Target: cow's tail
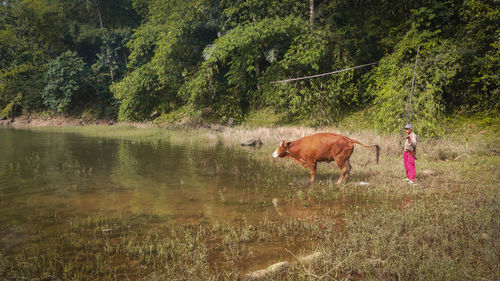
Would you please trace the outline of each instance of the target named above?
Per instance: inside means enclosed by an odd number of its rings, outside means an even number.
[[[351,142],[354,143],[358,144],[364,147],[371,148],[371,147],[375,147],[376,156],[376,160],[377,164],[379,163],[379,159],[380,149],[379,145],[375,144],[376,145],[365,145],[362,143],[358,141],[350,139]]]

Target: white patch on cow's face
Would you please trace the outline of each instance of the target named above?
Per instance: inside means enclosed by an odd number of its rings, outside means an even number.
[[[287,152],[287,146],[285,141],[281,141],[279,145],[272,155],[273,155],[274,158],[283,157],[284,157],[283,153]]]
[[[272,158],[277,158],[278,156],[278,148],[277,148],[272,155],[274,157]]]

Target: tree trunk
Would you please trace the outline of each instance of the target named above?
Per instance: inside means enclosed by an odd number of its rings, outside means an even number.
[[[314,27],[314,0],[310,0],[309,4],[310,14],[309,20],[310,22],[310,30],[312,31]]]
[[[98,14],[99,21],[100,25],[100,28],[103,28],[103,23],[100,11],[98,6],[97,5],[96,3],[96,7]]]
[[[111,63],[110,52],[110,47],[108,43],[106,43],[106,61],[108,65],[110,74],[111,81],[114,82],[114,74]],[[96,2],[95,5],[97,11],[100,27],[102,29],[104,29],[102,18],[99,8],[98,2]],[[93,3],[89,1],[91,0],[87,0],[87,4],[88,2],[91,6],[92,4]]]
[[[99,8],[97,2],[95,5],[97,10],[98,16],[100,26],[101,30],[103,27],[103,23]],[[88,4],[88,5],[92,6],[94,5],[90,0],[86,0],[86,1]]]

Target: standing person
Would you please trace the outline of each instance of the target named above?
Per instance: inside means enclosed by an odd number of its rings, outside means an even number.
[[[404,146],[404,164],[407,178],[406,179],[410,184],[414,184],[415,178],[415,164],[416,154],[417,138],[416,134],[411,130],[413,129],[411,124],[406,124],[405,129],[405,136],[406,138]]]

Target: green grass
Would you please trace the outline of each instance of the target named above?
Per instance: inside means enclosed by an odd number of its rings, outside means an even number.
[[[296,259],[282,248],[299,255],[321,250],[324,255],[309,266],[296,262],[284,271],[267,275],[266,280],[496,280],[500,278],[500,150],[497,118],[487,117],[484,122],[474,117],[449,120],[444,138],[430,140],[420,139],[417,164],[417,186],[404,184],[399,135],[379,135],[366,129],[328,128],[346,134],[365,143],[378,143],[382,146],[381,163],[375,166],[373,150],[357,148],[352,157],[353,169],[346,185],[333,185],[339,170],[330,164],[319,164],[318,181],[311,189],[307,184],[308,172],[291,161],[270,159],[270,154],[281,138],[294,139],[315,130],[308,128],[236,128],[223,131],[153,128],[140,128],[128,126],[100,126],[40,128],[44,131],[75,133],[93,137],[127,139],[136,142],[156,142],[167,141],[188,144],[239,146],[240,140],[259,134],[265,143],[263,148],[248,152],[256,164],[270,167],[262,176],[269,186],[290,182],[290,187],[285,196],[299,210],[309,210],[323,201],[336,200],[345,206],[341,209],[326,209],[313,217],[295,215],[291,210],[284,210],[284,219],[262,218],[258,224],[251,225],[243,218],[239,222],[213,225],[204,220],[188,225],[169,223],[170,218],[148,213],[125,213],[117,217],[99,216],[72,222],[68,232],[64,234],[48,229],[40,229],[27,246],[19,249],[12,245],[4,245],[0,257],[0,279],[85,280],[235,280],[248,271],[260,269],[279,261]],[[215,172],[241,173],[244,178],[245,172],[232,170],[222,162],[207,164]],[[254,263],[255,255],[265,249],[276,253],[268,255],[265,265]],[[220,190],[220,200],[225,204],[224,190]],[[369,182],[367,186],[358,185],[360,181]],[[284,246],[272,248],[277,243]]]
[[[256,110],[249,112],[243,122],[243,125],[251,128],[268,127],[275,127],[279,124],[282,124],[286,119],[286,114],[279,114],[275,113],[272,109],[266,108],[267,109]]]

